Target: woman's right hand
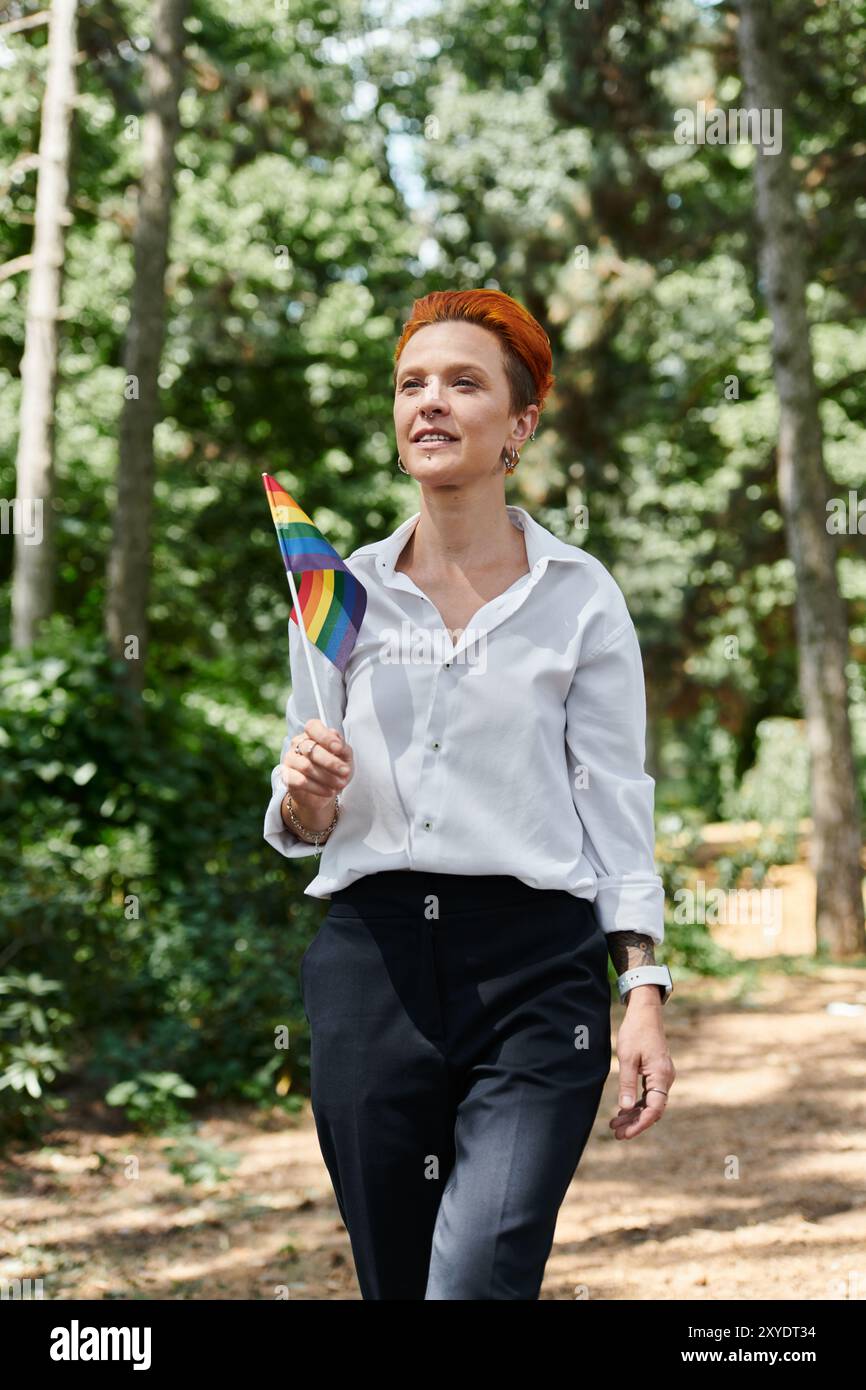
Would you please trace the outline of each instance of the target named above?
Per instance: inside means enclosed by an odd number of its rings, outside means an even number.
[[[317,717],[306,721],[303,733],[294,737],[281,763],[280,775],[304,824],[314,830],[323,829],[331,822],[336,797],[348,784],[354,774],[353,751],[335,729],[329,728]]]

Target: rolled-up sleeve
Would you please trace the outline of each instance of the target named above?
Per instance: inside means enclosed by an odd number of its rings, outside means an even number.
[[[620,606],[617,625],[605,640],[578,663],[566,702],[566,752],[573,799],[584,833],[583,851],[599,878],[595,907],[597,919],[605,933],[627,930],[646,934],[659,944],[664,939],[664,887],[655,865],[654,798],[655,780],[645,772],[646,700],[643,664],[637,636],[631,617],[623,618]]]
[[[292,738],[301,732],[309,719],[320,716],[297,623],[288,620],[291,685],[286,707],[286,733],[280,753],[280,760],[271,772],[271,797],[265,813],[263,832],[264,839],[286,857],[297,858],[315,855],[317,851],[313,845],[302,840],[285,826],[280,809],[286,790],[280,774],[281,764]],[[312,644],[310,653],[326,716],[326,724],[342,733],[346,704],[345,678],[339,669]]]

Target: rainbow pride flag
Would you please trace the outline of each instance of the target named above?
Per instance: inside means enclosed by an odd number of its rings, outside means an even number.
[[[342,672],[355,644],[367,604],[366,590],[303,510],[271,475],[263,472],[262,476],[286,571],[299,578],[297,596],[301,611],[302,626],[311,642]],[[295,603],[289,617],[298,623]]]

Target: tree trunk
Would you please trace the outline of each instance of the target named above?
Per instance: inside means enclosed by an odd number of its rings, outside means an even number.
[[[788,548],[795,569],[799,675],[810,753],[813,829],[811,859],[817,882],[817,941],[838,958],[866,950],[861,867],[861,811],[853,753],[845,669],[849,656],[847,613],[837,584],[835,543],[827,528],[826,502],[832,494],[823,459],[822,434],[812,360],[806,298],[806,246],[796,201],[797,189],[787,145],[784,69],[776,38],[777,30],[769,0],[741,0],[738,45],[748,108],[782,112],[782,149],[769,155],[758,145],[755,164],[760,265],[772,322],[775,381],[781,408],[777,452],[778,485]]]
[[[148,638],[148,608],[151,568],[151,530],[155,474],[153,436],[159,410],[158,374],[164,338],[165,306],[165,277],[172,206],[176,143],[179,126],[178,104],[183,80],[184,19],[188,0],[154,0],[152,46],[145,65],[146,113],[142,122],[142,167],[134,248],[134,285],[124,353],[124,399],[120,417],[117,494],[108,567],[105,623],[109,648],[114,656],[124,661],[127,684],[139,694],[144,685]]]
[[[21,363],[21,397],[19,439],[16,463],[15,542],[11,604],[13,648],[31,648],[40,624],[52,612],[54,585],[54,416],[58,351],[58,326],[64,250],[64,228],[71,220],[68,204],[70,133],[76,95],[76,0],[53,0],[49,26],[47,71],[41,122],[32,260],[27,304],[24,351]]]

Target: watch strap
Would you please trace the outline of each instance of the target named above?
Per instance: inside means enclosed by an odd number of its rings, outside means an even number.
[[[665,965],[654,965],[652,966],[639,966],[625,972],[617,978],[617,983],[620,1000],[624,1000],[631,989],[638,985],[655,984],[662,988],[662,1002],[666,1003],[673,987],[673,983],[669,967]]]

